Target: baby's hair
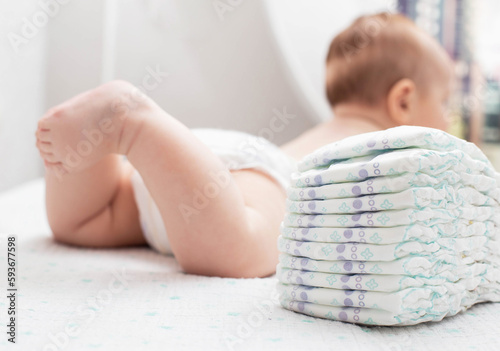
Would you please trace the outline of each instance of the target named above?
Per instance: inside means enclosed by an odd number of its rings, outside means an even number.
[[[335,37],[331,43],[326,61],[327,65],[326,88],[327,97],[332,107],[340,103],[353,102],[371,106],[379,104],[395,83],[404,78],[410,78],[419,88],[431,81],[431,76],[428,62],[432,60],[424,33],[408,18],[398,14],[380,13],[378,14],[359,17],[347,28]]]

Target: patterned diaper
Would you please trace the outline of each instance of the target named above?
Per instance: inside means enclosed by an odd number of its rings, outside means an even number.
[[[425,225],[420,223],[416,223],[410,226],[381,227],[355,227],[351,228],[333,227],[289,227],[281,223],[280,230],[283,238],[287,238],[304,242],[340,243],[353,242],[378,244],[391,244],[409,241],[416,241],[425,243],[429,243],[441,238],[457,238],[473,236],[485,236],[491,238],[498,238],[500,235],[500,228],[493,223],[488,221],[481,222],[475,221],[460,221],[456,223],[442,223],[431,225]]]
[[[444,186],[440,189],[436,189],[428,187],[414,188],[395,193],[389,193],[361,196],[356,198],[330,199],[299,201],[295,201],[287,200],[286,206],[289,213],[319,214],[336,213],[352,214],[369,211],[386,210],[392,210],[434,208],[438,208],[455,209],[461,206],[473,205],[476,206],[487,206],[500,204],[495,200],[470,187],[454,188],[450,186]]]
[[[320,186],[302,187],[290,186],[287,190],[289,200],[319,200],[356,197],[362,195],[367,195],[391,193],[395,193],[417,187],[431,187],[435,189],[449,188],[450,187],[457,190],[464,187],[470,187],[482,193],[486,193],[493,198],[500,202],[500,183],[494,178],[479,174],[474,175],[466,173],[459,173],[451,171],[445,171],[445,172],[432,176],[422,173],[408,173],[399,175],[371,178],[364,181],[353,183],[349,182],[328,184]]]
[[[312,169],[292,176],[292,184],[298,187],[320,186],[326,184],[363,181],[369,178],[398,175],[408,173],[422,173],[434,176],[450,170],[458,173],[479,174],[495,177],[496,173],[492,166],[474,159],[460,150],[445,152],[417,149],[402,149],[384,153],[354,158],[335,163],[327,167],[319,169]]]
[[[472,158],[486,164],[491,167],[491,163],[480,149],[474,144],[460,139],[440,130],[430,128],[413,126],[402,126],[400,127],[370,133],[366,133],[361,137],[358,135],[346,138],[335,143],[327,145],[304,157],[302,161],[298,164],[298,170],[302,172],[311,169],[328,165],[336,161],[349,159],[360,156],[364,156],[385,151],[414,148],[427,150],[448,151],[460,150],[467,154]]]
[[[456,255],[459,254],[467,258],[476,260],[485,259],[491,250],[497,248],[496,241],[489,240],[483,236],[474,236],[465,238],[440,238],[433,242],[429,243],[424,243],[417,241],[409,241],[396,244],[376,245],[371,244],[354,242],[350,243],[334,243],[306,242],[291,240],[280,237],[278,240],[278,247],[281,252],[300,257],[309,258],[317,260],[333,260],[372,261],[392,261],[399,258],[417,255],[421,257],[447,258],[451,262],[463,261]]]
[[[227,168],[231,170],[248,169],[255,169],[263,172],[274,178],[285,190],[290,184],[290,174],[296,170],[296,162],[285,154],[277,147],[265,139],[245,133],[231,130],[207,129],[192,129],[192,133],[204,143],[220,158]],[[160,212],[138,172],[134,171],[131,178],[136,202],[139,210],[140,224],[146,240],[151,247],[160,253],[168,255],[173,254]]]
[[[408,226],[417,223],[426,225],[430,225],[444,223],[472,223],[475,221],[486,221],[500,224],[500,208],[483,206],[477,207],[470,206],[453,209],[434,209],[428,208],[418,209],[392,210],[384,210],[373,212],[365,212],[352,215],[339,214],[305,215],[290,213],[286,214],[283,222],[286,226],[293,227],[381,227]]]
[[[318,317],[369,325],[411,325],[429,321],[438,321],[461,312],[476,303],[487,301],[500,301],[500,177],[484,154],[476,146],[441,131],[427,128],[403,126],[379,132],[358,135],[321,148],[304,158],[298,165],[298,171],[292,175],[292,184],[287,190],[286,214],[280,228],[278,247],[281,253],[277,273],[281,305],[290,310]]]
[[[483,272],[488,267],[483,263],[478,263],[470,259],[470,257],[458,257],[455,255],[448,255],[448,257],[435,257],[431,255],[426,256],[422,255],[411,255],[401,258],[388,261],[356,261],[344,259],[342,260],[317,260],[285,254],[280,255],[280,267],[301,270],[301,271],[343,274],[376,274],[408,276],[427,278],[428,279],[439,275],[444,278],[455,281],[467,274],[473,273],[474,274]]]

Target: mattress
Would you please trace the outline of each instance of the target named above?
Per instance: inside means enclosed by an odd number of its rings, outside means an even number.
[[[300,350],[498,350],[500,343],[500,304],[479,304],[465,312],[437,323],[427,323],[410,327],[365,327],[310,317],[282,309],[279,305],[275,289],[277,280],[274,276],[261,279],[226,279],[183,274],[174,258],[161,255],[146,247],[110,249],[87,249],[59,244],[52,239],[45,215],[43,181],[38,179],[0,195],[0,234],[17,234],[18,264],[18,280],[16,346],[7,341],[6,330],[8,301],[6,297],[5,252],[0,252],[0,290],[1,350],[150,350]],[[0,246],[5,251],[5,235]]]

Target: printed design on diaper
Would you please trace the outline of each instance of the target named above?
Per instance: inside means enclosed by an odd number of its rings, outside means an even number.
[[[323,169],[313,169],[300,173],[293,173],[292,178],[292,184],[296,187],[304,187],[319,186],[327,184],[349,182],[355,182],[378,177],[400,175],[408,173],[423,173],[432,176],[438,175],[446,171],[470,174],[482,174],[493,177],[497,174],[492,166],[474,159],[460,150],[445,152],[416,149],[402,149],[391,152],[345,160]]]
[[[481,174],[475,175],[447,171],[435,176],[431,176],[423,173],[409,173],[396,176],[370,178],[364,181],[353,183],[335,183],[318,186],[301,188],[292,186],[287,189],[288,199],[296,201],[319,200],[349,198],[367,195],[397,193],[410,189],[423,187],[428,188],[432,188],[438,191],[452,189],[456,191],[472,189],[495,200],[498,204],[500,201],[500,190],[496,179]]]
[[[281,225],[278,247],[281,252],[277,272],[280,303],[285,308],[312,316],[347,322],[371,325],[410,325],[430,321],[436,322],[460,312],[479,302],[500,300],[500,177],[486,157],[476,146],[440,131],[417,127],[398,127],[381,132],[369,133],[346,139],[319,149],[304,158],[293,175],[291,186],[287,189],[286,214]]]
[[[453,209],[437,209],[429,208],[371,212],[366,212],[349,215],[335,214],[311,215],[304,215],[292,213],[286,214],[283,222],[286,226],[293,227],[381,227],[408,226],[417,223],[427,225],[431,225],[441,223],[465,223],[479,221],[485,221],[492,222],[496,224],[500,224],[500,208],[481,206],[470,206]]]
[[[491,165],[488,159],[477,146],[472,143],[466,142],[445,132],[431,128],[411,126],[402,126],[380,131],[353,136],[325,146],[313,152],[305,157],[298,165],[298,170],[302,172],[314,168],[325,166],[335,162],[360,156],[364,156],[392,150],[407,148],[415,148],[427,150],[449,151],[460,150],[483,163]]]

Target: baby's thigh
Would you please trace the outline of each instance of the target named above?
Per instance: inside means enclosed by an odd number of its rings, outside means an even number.
[[[113,218],[113,226],[114,238],[116,241],[117,245],[140,245],[146,243],[144,236],[141,229],[139,218],[139,213],[134,194],[131,177],[135,169],[127,160],[124,160],[122,165],[123,167],[123,175],[121,179],[115,196],[111,204],[111,210]]]
[[[286,192],[277,180],[263,172],[253,169],[244,169],[231,171],[232,176],[239,188],[246,206],[253,209],[263,216],[276,232],[279,233],[279,225],[283,219],[285,211]]]

